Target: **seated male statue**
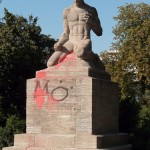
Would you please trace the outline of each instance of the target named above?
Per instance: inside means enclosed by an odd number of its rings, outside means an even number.
[[[102,70],[106,70],[103,64],[100,60],[97,54],[94,54],[92,50],[92,45],[90,35],[90,31],[93,30],[93,31],[97,36],[101,36],[102,34],[102,28],[98,16],[97,12],[95,8],[90,6],[83,1],[85,0],[74,0],[74,4],[68,8],[65,9],[63,14],[64,24],[64,31],[60,37],[60,38],[57,43],[55,43],[54,47],[55,51],[52,56],[48,59],[47,66],[49,67],[57,64],[59,59],[64,57],[72,52],[74,52],[77,56],[78,57],[88,62],[92,62],[94,64],[100,64],[97,66],[100,66]]]

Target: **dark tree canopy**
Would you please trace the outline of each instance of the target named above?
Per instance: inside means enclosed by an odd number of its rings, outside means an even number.
[[[53,45],[55,42],[55,40],[49,36],[42,34],[40,26],[36,25],[38,20],[37,17],[29,16],[28,20],[22,16],[13,15],[13,14],[9,12],[5,8],[4,13],[3,24],[0,28],[0,147],[5,145],[10,145],[14,132],[17,133],[24,130],[25,128],[24,120],[19,118],[25,118],[25,113],[26,91],[26,81],[27,79],[35,77],[35,72],[41,69],[46,68],[46,61],[53,51]]]
[[[112,75],[112,80],[119,83],[120,87],[120,128],[123,132],[127,132],[134,133],[135,131],[134,142],[134,149],[136,150],[143,149],[148,150],[150,147],[150,137],[147,135],[150,135],[150,75],[150,5],[143,3],[138,4],[127,4],[124,6],[119,7],[119,12],[118,16],[114,17],[117,23],[113,30],[115,37],[115,41],[112,45],[112,50],[108,52],[104,52],[100,55],[105,64],[108,71]]]
[[[140,4],[131,4],[127,5],[124,7],[120,7],[119,10],[120,14],[116,17],[113,18],[118,22],[118,23],[113,31],[115,35],[116,43],[113,45],[115,45],[115,49],[118,49],[121,53],[122,51],[122,59],[126,61],[124,62],[126,63],[122,62],[125,70],[131,66],[126,66],[126,64],[130,64],[133,69],[138,72],[138,77],[137,75],[138,80],[141,80],[144,76],[148,81],[149,79],[148,77],[150,73],[150,6],[147,4],[142,3]]]
[[[128,4],[124,6],[119,7],[119,15],[113,18],[117,21],[117,25],[113,30],[114,35],[115,33],[115,43],[113,43],[112,48],[113,46],[113,51],[108,53],[103,53],[103,60],[107,62],[108,67],[107,67],[111,73],[112,77],[113,80],[119,82],[122,86],[129,81],[130,82],[135,81],[133,82],[137,81],[142,84],[141,85],[141,94],[143,95],[146,91],[150,84],[150,30],[150,6],[147,4],[142,3],[138,4]],[[124,88],[122,88],[122,97],[124,94],[125,98],[127,98],[130,91],[129,86],[126,90],[124,86]],[[137,98],[136,96],[133,98]],[[111,57],[111,59],[108,58]]]
[[[5,24],[0,28],[0,71],[1,69],[0,76],[0,86],[1,92],[0,94],[5,96],[9,96],[8,92],[12,91],[17,88],[20,89],[21,86],[19,82],[28,78],[34,77],[36,71],[46,67],[45,63],[47,58],[47,49],[53,48],[52,47],[54,43],[56,41],[48,36],[41,34],[41,29],[37,24],[37,18],[34,18],[31,16],[27,19],[21,16],[16,16],[10,13],[5,9],[5,15],[3,19]],[[15,92],[17,95],[16,91]]]

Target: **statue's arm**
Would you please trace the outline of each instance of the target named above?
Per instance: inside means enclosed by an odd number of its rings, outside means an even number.
[[[63,19],[64,31],[61,35],[58,41],[59,44],[62,45],[66,43],[69,39],[69,28],[67,18],[68,12],[69,14],[69,9],[65,9],[63,13]]]
[[[97,36],[101,36],[102,34],[102,29],[100,21],[98,17],[98,14],[96,9],[94,8],[93,7],[92,14],[92,18],[93,16],[91,27],[94,32]]]

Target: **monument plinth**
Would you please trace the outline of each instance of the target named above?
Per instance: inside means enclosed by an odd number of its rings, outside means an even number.
[[[128,150],[131,148],[128,144],[128,135],[119,133],[118,126],[118,91],[117,84],[110,81],[110,77],[108,73],[104,72],[100,72],[99,70],[89,68],[84,65],[81,65],[81,60],[76,57],[75,56],[72,60],[68,59],[75,54],[70,54],[70,56],[67,56],[65,61],[56,66],[39,71],[36,74],[36,78],[27,80],[27,95],[26,126],[26,134],[19,134],[15,135],[14,146],[10,148],[4,148],[3,150],[50,150],[84,150],[109,149],[113,148],[116,150]],[[94,77],[94,73],[97,77],[99,71],[99,78]],[[80,63],[80,66],[77,64]]]
[[[118,92],[117,84],[110,81],[110,75],[105,70],[105,66],[99,58],[92,50],[92,46],[90,36],[91,29],[97,36],[102,36],[102,29],[96,9],[85,3],[84,0],[74,0],[74,4],[64,10],[64,31],[57,42],[54,46],[55,52],[49,59],[47,64],[48,68],[36,72],[36,78],[27,80],[26,126],[26,134],[15,135],[14,143],[14,147],[9,148],[5,148],[2,150],[82,150],[94,150],[98,149],[115,150],[130,150],[131,146],[128,143],[128,135],[119,133],[118,124],[119,111]]]

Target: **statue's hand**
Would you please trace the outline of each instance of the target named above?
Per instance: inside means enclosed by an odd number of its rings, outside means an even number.
[[[84,21],[88,23],[91,23],[92,19],[92,14],[91,14],[87,12],[84,14]]]
[[[54,50],[57,51],[61,51],[62,47],[62,46],[63,45],[58,42],[54,44]]]

